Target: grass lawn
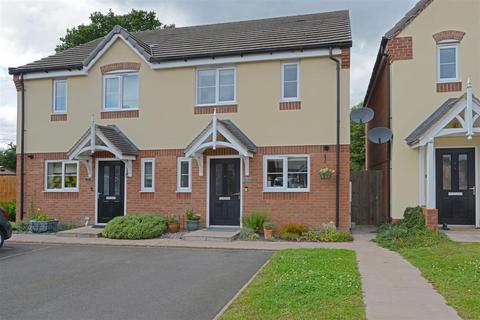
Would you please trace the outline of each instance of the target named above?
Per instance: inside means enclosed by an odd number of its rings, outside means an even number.
[[[402,255],[414,265],[421,270],[424,277],[428,279],[445,298],[451,306],[455,308],[459,314],[464,319],[480,319],[480,243],[460,243],[449,241],[444,241],[431,247],[413,248],[403,248],[398,250]]]
[[[326,249],[293,249],[276,252],[270,262],[259,274],[234,303],[227,310],[221,319],[318,319],[341,320],[353,319],[358,320],[365,319],[365,308],[362,300],[361,281],[354,251],[348,250]]]

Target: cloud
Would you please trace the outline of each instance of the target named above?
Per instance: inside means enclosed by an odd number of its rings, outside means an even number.
[[[410,0],[278,0],[165,0],[161,1],[151,0],[45,0],[41,1],[25,0],[0,0],[0,64],[0,142],[15,138],[15,120],[11,117],[15,114],[16,96],[15,88],[6,68],[24,64],[53,54],[60,37],[64,35],[67,29],[89,21],[89,15],[95,11],[107,12],[110,8],[117,14],[128,13],[132,8],[155,11],[160,20],[165,23],[175,23],[178,27],[182,26],[300,14],[345,9],[349,9],[352,22],[353,38],[351,73],[351,104],[362,102],[377,51],[381,35],[397,21],[417,0]]]

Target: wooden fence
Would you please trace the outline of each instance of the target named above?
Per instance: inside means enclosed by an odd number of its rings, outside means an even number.
[[[7,201],[9,201],[16,198],[16,176],[0,176],[0,202]]]
[[[385,222],[385,213],[383,207],[383,171],[371,170],[367,171],[351,172],[352,192],[351,208],[352,222],[354,222],[358,225],[377,225]]]

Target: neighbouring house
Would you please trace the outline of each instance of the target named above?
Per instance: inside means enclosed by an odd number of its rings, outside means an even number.
[[[265,211],[277,226],[291,222],[313,225],[332,221],[345,230],[350,228],[349,196],[349,96],[351,32],[348,10],[304,15],[131,33],[117,25],[107,36],[25,65],[9,69],[18,90],[18,173],[18,199],[18,219],[32,207],[38,207],[59,219],[81,222],[88,216],[91,223],[104,224],[116,216],[137,213],[182,215],[189,207],[202,214],[201,225],[206,226],[241,226],[242,215],[253,210]],[[337,170],[330,179],[321,179],[317,171],[322,168]]]
[[[377,127],[389,127],[393,132],[393,141],[385,145],[367,144],[366,166],[368,170],[382,170],[384,174],[384,188],[387,195],[384,205],[385,214],[394,220],[402,218],[405,207],[422,205],[429,224],[433,227],[438,223],[452,225],[475,225],[480,228],[480,207],[477,195],[479,183],[478,172],[480,137],[480,38],[480,2],[467,0],[422,0],[383,36],[364,103],[375,111],[375,117],[367,126],[367,130]]]

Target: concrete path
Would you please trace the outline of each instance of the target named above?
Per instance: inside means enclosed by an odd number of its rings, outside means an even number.
[[[357,258],[362,279],[362,284],[367,317],[370,320],[418,320],[422,319],[451,320],[461,319],[453,308],[447,305],[445,300],[421,274],[419,270],[414,267],[397,253],[381,248],[371,241],[375,234],[362,232],[354,234],[355,238],[353,246],[357,253]]]
[[[449,238],[454,241],[461,242],[479,242],[480,244],[480,229],[470,229],[468,230],[459,231],[455,230],[449,231],[445,231]]]

